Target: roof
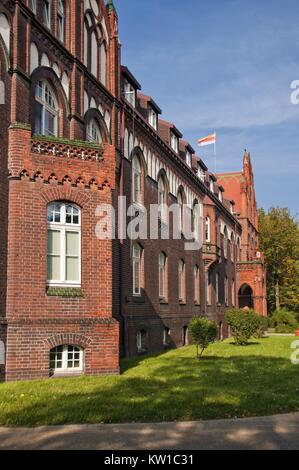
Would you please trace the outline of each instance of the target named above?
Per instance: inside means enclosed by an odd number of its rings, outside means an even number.
[[[190,151],[190,153],[195,154],[195,151],[188,141],[184,140],[180,140],[180,149],[187,148],[188,151]]]
[[[182,138],[183,134],[179,131],[173,123],[160,119],[159,118],[159,123],[163,126],[167,127],[173,131],[179,138]]]
[[[138,93],[137,97],[149,103],[154,110],[159,114],[163,113],[161,109],[152,98],[151,96],[146,95],[139,92]]]
[[[121,66],[122,75],[126,77],[128,80],[129,81],[134,85],[136,89],[141,90],[141,86],[140,84],[134,76],[126,66]]]

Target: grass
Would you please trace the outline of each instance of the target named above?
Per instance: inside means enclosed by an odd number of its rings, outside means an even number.
[[[253,341],[247,347],[238,347],[230,340],[212,345],[200,361],[195,359],[195,345],[159,355],[122,361],[122,375],[118,377],[84,377],[43,381],[9,383],[0,385],[0,425],[12,426],[19,425],[29,426],[80,423],[147,422],[209,419],[267,415],[299,410],[299,366],[292,365],[290,360],[292,337],[271,337]]]

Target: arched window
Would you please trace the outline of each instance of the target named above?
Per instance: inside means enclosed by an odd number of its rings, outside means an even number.
[[[47,281],[48,285],[58,285],[77,286],[81,284],[81,211],[77,206],[67,203],[55,202],[50,204],[47,209]]]
[[[196,305],[199,305],[200,303],[200,274],[199,267],[196,265],[194,268],[194,301]]]
[[[34,133],[37,135],[41,135],[58,136],[58,106],[56,97],[54,92],[51,86],[46,80],[41,80],[37,82],[35,89],[35,126]]]
[[[160,300],[166,300],[167,292],[167,258],[165,254],[164,253],[160,253],[159,258],[159,296]]]
[[[183,346],[187,346],[189,343],[189,333],[188,326],[184,326],[182,330],[182,344]]]
[[[211,286],[212,288],[211,275],[210,271],[206,273],[206,302],[209,307],[212,303]]]
[[[234,262],[235,260],[235,244],[234,237],[233,233],[231,234],[230,247],[231,261]]]
[[[170,346],[171,340],[171,330],[167,327],[165,327],[163,331],[163,345],[167,347]]]
[[[167,214],[166,210],[167,200],[167,194],[165,181],[163,176],[160,176],[158,182],[158,198],[159,212],[159,216],[162,221],[166,222]]]
[[[178,200],[179,210],[179,229],[183,234],[184,230],[184,196],[182,191],[180,190],[178,193],[177,202]]]
[[[60,374],[79,372],[83,372],[83,349],[77,346],[71,345],[63,345],[53,348],[50,352],[50,369],[51,375]]]
[[[133,255],[132,259],[133,269],[133,295],[137,296],[141,296],[142,280],[142,250],[141,246],[137,243],[134,243],[133,248]]]
[[[226,226],[224,230],[223,241],[223,250],[224,258],[227,259],[228,251],[228,236]]]
[[[209,243],[211,242],[211,230],[210,217],[208,216],[206,217],[205,228],[205,232],[206,242]]]
[[[42,0],[42,20],[44,25],[50,29],[51,29],[51,0]]]
[[[178,269],[178,292],[180,304],[185,302],[185,264],[183,260],[179,260]]]
[[[144,352],[146,352],[146,341],[147,333],[145,330],[141,330],[137,332],[137,350],[139,353]]]
[[[235,302],[236,297],[235,286],[235,281],[233,278],[231,285],[231,292],[232,302],[232,306],[235,307],[236,301]]]
[[[224,284],[225,296],[225,305],[228,306],[229,304],[229,282],[227,276],[225,276]]]
[[[102,137],[99,125],[95,119],[90,119],[90,120],[87,126],[87,141],[99,144],[102,144]]]
[[[57,31],[58,39],[62,42],[64,42],[65,36],[65,17],[63,1],[62,0],[58,0],[57,5]]]
[[[100,80],[103,85],[106,86],[107,65],[107,55],[105,43],[103,42],[100,47]]]
[[[200,208],[198,202],[195,202],[193,206],[192,213],[192,232],[193,230],[195,240],[199,241],[200,239]]]
[[[134,155],[132,162],[132,196],[133,202],[138,204],[142,204],[142,169],[140,161],[140,159],[138,156]]]

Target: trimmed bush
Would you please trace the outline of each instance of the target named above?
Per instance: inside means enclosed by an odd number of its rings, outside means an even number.
[[[257,313],[252,310],[234,309],[230,309],[226,314],[226,323],[230,326],[233,338],[234,338],[237,345],[247,345],[250,338],[256,335],[260,330],[261,326],[261,322],[260,317]]]
[[[188,327],[189,329],[190,335],[197,347],[197,358],[201,357],[205,349],[212,343],[216,340],[218,331],[216,323],[211,321],[204,317],[194,317],[191,321]],[[199,355],[199,347],[201,351]]]
[[[299,325],[296,319],[295,314],[285,309],[280,309],[282,310],[276,310],[273,315],[270,321],[271,327],[275,328],[275,332],[278,333],[294,333],[297,328],[298,330],[299,326]]]

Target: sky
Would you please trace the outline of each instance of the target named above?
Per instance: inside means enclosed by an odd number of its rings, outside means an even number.
[[[162,110],[163,118],[174,123],[213,172],[215,167],[212,147],[197,148],[197,140],[217,130],[217,172],[241,171],[244,149],[250,151],[254,169],[256,194],[259,207],[269,208],[273,206],[289,207],[293,215],[298,214],[299,146],[299,106],[291,103],[291,83],[299,78],[299,0],[113,0],[119,16],[120,39],[122,44],[122,64],[127,66],[142,85],[142,92],[153,97]]]

